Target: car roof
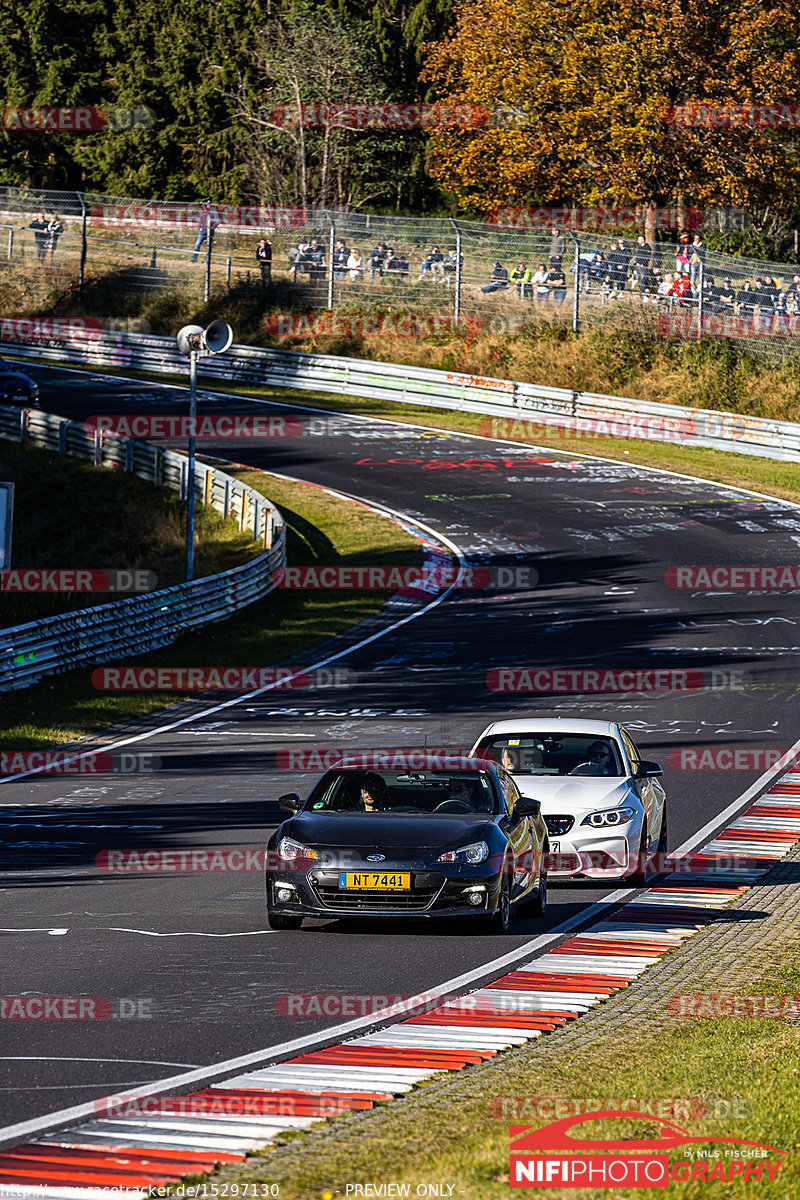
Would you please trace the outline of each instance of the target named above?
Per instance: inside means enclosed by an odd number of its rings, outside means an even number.
[[[509,733],[520,734],[542,732],[555,732],[619,737],[619,723],[592,719],[578,719],[569,717],[511,719],[494,722],[481,733],[480,739],[486,736]]]

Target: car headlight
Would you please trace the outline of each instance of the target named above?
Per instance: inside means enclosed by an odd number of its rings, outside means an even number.
[[[441,854],[436,861],[444,863],[457,862],[475,864],[482,862],[489,856],[489,848],[486,842],[481,841]]]
[[[320,859],[321,855],[315,850],[311,849],[288,837],[283,837],[278,844],[278,854],[281,859],[288,862],[301,858],[316,859]]]
[[[636,809],[628,806],[590,813],[581,821],[581,825],[590,825],[594,827],[615,826],[628,822],[634,817]]]

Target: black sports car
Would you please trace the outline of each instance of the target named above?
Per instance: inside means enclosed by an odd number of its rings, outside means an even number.
[[[39,387],[35,380],[4,359],[0,358],[0,405],[10,405],[35,408],[39,408]]]
[[[281,807],[293,815],[281,824],[268,843],[266,862],[266,891],[269,925],[274,929],[298,929],[305,917],[439,918],[460,916],[481,917],[485,926],[504,933],[508,928],[512,906],[527,908],[532,915],[545,915],[547,830],[537,801],[522,797],[511,776],[500,765],[478,759],[464,759],[455,771],[439,764],[434,756],[420,752],[424,768],[364,771],[335,766],[322,777],[303,804],[296,792],[279,798]]]

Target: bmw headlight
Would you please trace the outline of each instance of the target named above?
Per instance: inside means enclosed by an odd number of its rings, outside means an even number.
[[[628,822],[634,817],[636,809],[628,806],[590,813],[583,820],[581,824],[596,827],[617,826]]]
[[[278,854],[280,859],[287,862],[294,861],[301,858],[315,859],[316,860],[322,857],[317,851],[307,847],[289,837],[283,837],[278,844]]]
[[[489,848],[486,842],[481,841],[441,854],[436,861],[443,863],[463,863],[476,864],[484,861],[489,855]]]

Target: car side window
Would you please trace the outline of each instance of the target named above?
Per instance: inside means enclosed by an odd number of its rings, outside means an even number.
[[[498,774],[502,787],[506,811],[509,816],[513,816],[520,794],[519,790],[510,775],[504,770],[499,769]]]
[[[628,734],[624,729],[620,729],[620,733],[626,749],[630,762],[632,770],[635,775],[639,765],[640,758],[635,746]]]

